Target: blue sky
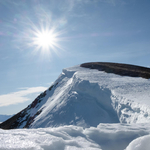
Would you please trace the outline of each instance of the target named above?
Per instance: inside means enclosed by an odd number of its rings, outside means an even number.
[[[69,0],[1,0],[0,3],[0,77],[0,114],[12,114],[16,113],[24,108],[34,100],[36,96],[47,88],[57,79],[63,68],[66,68],[86,62],[104,61],[111,62],[125,63],[150,67],[150,8],[150,0]],[[54,28],[53,33],[56,38],[55,43],[50,47],[45,50],[38,45],[34,40],[37,31],[41,32],[42,29],[47,29],[51,31]]]

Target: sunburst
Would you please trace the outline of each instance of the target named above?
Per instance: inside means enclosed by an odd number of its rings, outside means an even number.
[[[21,31],[20,28],[15,28],[17,34],[15,35],[14,42],[18,42],[18,44],[16,44],[16,48],[20,49],[21,50],[27,50],[26,52],[30,55],[28,56],[33,56],[37,55],[44,59],[47,57],[51,57],[54,52],[57,56],[63,55],[62,54],[62,50],[65,51],[61,44],[60,43],[67,40],[67,38],[63,36],[66,31],[67,30],[62,29],[61,22],[62,22],[61,19],[56,20],[52,18],[52,17],[51,13],[47,12],[38,12],[37,10],[37,14],[35,18],[34,19],[29,17],[22,18],[20,20],[20,25],[22,25]],[[40,10],[42,9],[37,9]]]
[[[36,46],[37,48],[42,50],[43,51],[54,50],[55,47],[58,47],[58,42],[57,44],[58,40],[58,35],[55,31],[54,29],[42,29],[41,31],[39,30],[36,32],[34,32],[34,37],[32,39],[33,43],[32,41],[33,46]]]
[[[58,49],[60,49],[60,44],[59,46],[58,42],[60,39],[61,32],[57,32],[55,28],[50,28],[46,27],[48,28],[43,28],[40,30],[36,28],[36,29],[32,31],[32,36],[30,45],[35,47],[36,52],[37,51],[41,51],[42,54],[46,54],[47,55],[51,54],[52,50],[53,51],[56,53],[58,53]]]

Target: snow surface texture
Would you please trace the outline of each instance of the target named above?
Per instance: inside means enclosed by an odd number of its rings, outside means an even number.
[[[99,124],[99,126],[95,128],[95,127],[86,128],[74,126],[64,126],[53,128],[48,128],[28,129],[6,130],[0,130],[0,150],[36,150],[124,150],[128,144],[130,142],[132,143],[127,147],[127,149],[125,150],[149,150],[150,143],[149,145],[150,136],[144,136],[149,134],[150,128],[147,128],[147,126],[143,124],[134,126],[129,125],[125,124],[124,125],[118,124]],[[133,139],[137,138],[135,141],[131,142]],[[142,138],[138,138],[138,137],[143,136]]]
[[[21,112],[22,116],[17,119],[18,128],[29,127],[33,129],[23,129],[5,131],[0,129],[0,149],[42,149],[46,150],[49,149],[62,150],[85,149],[120,150],[149,150],[150,130],[150,80],[137,77],[133,77],[121,76],[110,73],[107,73],[93,69],[93,70],[76,66],[68,69],[64,69],[62,73],[52,86],[46,91],[41,94],[34,102]]]
[[[96,127],[100,123],[129,123],[127,124],[136,123],[145,123],[150,122],[150,80],[141,78],[127,77],[123,77],[118,75],[105,73],[106,72],[82,68],[77,66],[72,68],[64,69],[62,73],[58,79],[54,84],[56,87],[51,90],[53,91],[46,91],[47,95],[45,96],[46,102],[39,109],[43,111],[34,119],[34,122],[30,126],[30,128],[47,127],[51,126],[70,125],[70,124],[85,127],[89,127],[93,126]]]

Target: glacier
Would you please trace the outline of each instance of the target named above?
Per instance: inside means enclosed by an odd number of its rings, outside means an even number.
[[[78,65],[70,68],[64,69],[56,81],[52,84],[53,85],[40,95],[25,109],[14,116],[14,118],[8,121],[9,123],[11,120],[11,126],[8,125],[11,130],[4,130],[0,129],[0,149],[55,149],[55,150],[60,149],[64,150],[71,149],[82,149],[123,150],[140,150],[142,147],[148,150],[150,146],[145,146],[150,138],[150,94],[150,79],[139,77],[122,76],[112,73],[108,73],[94,69],[84,68]],[[8,123],[7,120],[4,124]],[[1,123],[0,127],[3,128]],[[15,128],[21,128],[16,130]],[[14,136],[16,137],[14,141]]]

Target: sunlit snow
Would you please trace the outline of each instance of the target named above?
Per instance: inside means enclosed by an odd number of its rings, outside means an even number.
[[[149,136],[144,136],[149,134],[150,130],[146,125],[142,124],[137,125],[117,124],[99,124],[99,126],[97,127],[86,128],[74,126],[63,126],[55,128],[49,128],[27,129],[5,130],[0,130],[0,149],[5,149],[26,150],[24,149],[33,150],[70,150],[74,149],[79,150],[83,149],[90,150],[96,150],[100,149],[105,150],[122,150],[133,140],[137,138],[137,140],[138,141],[134,141],[128,146],[127,150],[141,150],[140,148],[136,149],[136,148],[132,149],[134,148],[136,143],[140,144],[142,143],[140,142],[148,143],[149,139],[150,139]],[[138,139],[141,135],[145,137],[139,142],[140,139]],[[148,150],[149,146],[145,146],[143,146],[148,148],[143,150]]]
[[[121,76],[113,74],[109,74],[102,71],[92,70],[77,66],[63,70],[63,72],[55,82],[52,87],[47,90],[45,96],[40,103],[30,109],[27,110],[26,115],[21,119],[19,128],[25,127],[26,123],[26,116],[30,115],[34,116],[38,111],[42,111],[34,119],[32,123],[30,124],[29,129],[5,130],[0,129],[0,149],[18,149],[61,150],[72,150],[76,149],[97,150],[95,149],[104,150],[142,150],[140,149],[149,150],[150,130],[150,80],[141,78],[133,77]]]

